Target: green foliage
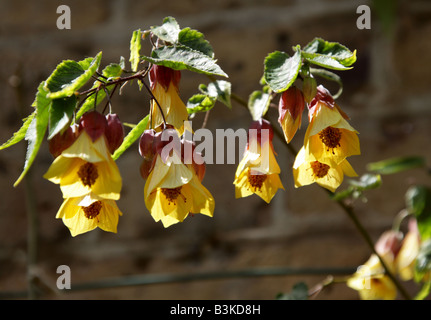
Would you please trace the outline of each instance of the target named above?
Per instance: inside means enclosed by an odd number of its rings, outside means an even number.
[[[47,90],[49,91],[47,95],[49,99],[55,99],[69,97],[75,93],[79,89],[90,79],[97,70],[101,61],[102,53],[100,52],[93,58],[88,58],[82,61],[78,62],[71,60],[66,60],[59,64],[55,70],[47,80],[45,85]]]
[[[6,149],[7,148],[19,142],[23,139],[25,138],[26,132],[30,124],[33,120],[36,114],[36,110],[34,112],[24,119],[23,120],[23,124],[19,130],[13,134],[13,136],[7,141],[0,146],[0,150]]]
[[[227,74],[218,65],[215,60],[207,56],[206,54],[183,45],[177,45],[173,46],[165,46],[157,48],[152,51],[151,57],[142,56],[143,59],[151,63],[164,66],[176,70],[188,70],[209,75],[217,75],[227,77]]]
[[[293,83],[296,79],[302,65],[300,49],[298,45],[295,49],[295,53],[291,58],[287,53],[276,51],[270,54],[265,58],[264,65],[264,76],[266,83],[270,86],[273,91],[278,93],[287,90]]]
[[[175,18],[171,17],[168,17],[164,18],[163,23],[161,26],[152,26],[151,28],[151,32],[161,40],[170,43],[177,43],[178,41],[178,36],[180,32],[180,27],[178,23]]]
[[[380,161],[368,164],[367,169],[374,172],[382,174],[392,174],[396,173],[415,168],[425,167],[425,160],[423,157],[411,156],[406,156],[404,157],[398,157],[387,159]]]
[[[212,97],[208,95],[204,94],[195,94],[188,100],[187,105],[187,110],[189,114],[193,114],[199,112],[205,112],[210,110],[214,107],[216,100]]]
[[[149,115],[145,117],[134,127],[130,131],[124,139],[122,143],[112,156],[114,160],[116,160],[139,138],[147,127],[149,119]]]
[[[375,189],[381,186],[382,183],[381,176],[378,174],[367,173],[363,175],[357,180],[349,179],[348,183],[351,185],[345,190],[334,193],[332,197],[335,201],[340,201],[350,197],[356,199],[362,196],[363,192],[367,190]]]
[[[279,300],[308,300],[308,286],[303,282],[299,282],[293,286],[292,291],[288,293],[282,293],[277,295],[276,299]]]
[[[140,29],[137,29],[139,30],[135,30],[132,34],[132,37],[130,43],[130,56],[129,60],[131,64],[131,67],[132,71],[137,72],[140,61],[141,40],[142,34]]]
[[[69,97],[56,99],[52,100],[52,104],[49,113],[49,127],[48,140],[55,136],[58,133],[68,126],[69,126],[73,118],[73,116],[77,102],[77,97],[73,95]]]
[[[304,47],[301,53],[302,57],[308,62],[328,69],[341,70],[347,70],[353,68],[351,67],[356,61],[356,51],[352,52],[346,47],[336,42],[329,42],[324,40],[320,38],[316,38]]]
[[[252,117],[253,120],[258,120],[262,118],[266,113],[269,107],[269,105],[271,101],[271,95],[268,93],[263,92],[258,90],[256,90],[250,95],[248,103],[248,108]]]
[[[422,241],[426,241],[431,238],[431,190],[427,186],[416,185],[409,188],[406,193],[405,198],[406,206],[407,210],[415,216],[417,221],[418,227],[421,237]]]
[[[20,183],[27,173],[35,159],[37,154],[44,139],[45,134],[48,126],[49,118],[49,111],[52,104],[52,100],[47,97],[48,93],[45,82],[42,82],[39,86],[34,105],[36,109],[36,115],[32,119],[26,131],[25,138],[28,142],[28,145],[24,167],[24,168],[21,174],[14,184],[15,187]]]

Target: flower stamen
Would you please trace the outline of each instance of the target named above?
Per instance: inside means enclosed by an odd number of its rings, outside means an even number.
[[[83,184],[85,186],[91,187],[95,182],[98,177],[98,173],[97,168],[93,163],[88,162],[80,166],[78,173],[77,173]]]
[[[261,188],[267,177],[267,175],[263,174],[251,174],[249,171],[248,176],[248,180],[249,184],[254,190],[258,189],[261,190]]]
[[[340,142],[342,134],[341,130],[337,128],[331,127],[327,127],[319,133],[319,137],[322,142],[324,143],[327,148],[327,150],[336,148],[340,146]],[[333,155],[334,151],[332,150]]]
[[[95,202],[94,202],[90,205],[86,207],[82,207],[85,217],[89,219],[93,219],[97,217],[99,214],[102,208],[102,203],[101,201],[97,201]]]
[[[322,163],[318,161],[314,161],[310,163],[313,173],[313,175],[318,178],[322,178],[326,176],[327,175],[330,168],[330,166],[326,164]]]
[[[181,192],[182,186],[175,188],[162,188],[161,190],[163,194],[166,198],[167,199],[169,204],[174,203],[174,205],[176,200],[181,194]],[[183,198],[186,203],[186,200],[184,196]]]

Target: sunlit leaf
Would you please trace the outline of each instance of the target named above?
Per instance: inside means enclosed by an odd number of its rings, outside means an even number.
[[[425,166],[425,160],[423,157],[411,156],[407,156],[405,157],[397,157],[384,160],[368,164],[367,167],[368,170],[382,174],[392,174],[411,169]]]
[[[123,141],[119,148],[118,148],[112,156],[114,160],[116,160],[140,137],[146,128],[149,120],[149,115],[148,115],[140,121],[136,126],[134,126],[126,136]]]
[[[137,30],[136,30],[132,33],[132,37],[130,43],[130,56],[129,60],[131,64],[131,70],[135,72],[137,71],[140,61],[141,40],[141,30],[139,29]]]
[[[35,117],[36,111],[34,111],[34,112],[24,119],[23,120],[23,124],[18,131],[15,132],[11,138],[0,146],[0,150],[6,149],[7,148],[23,140],[25,136],[27,130],[34,117]]]

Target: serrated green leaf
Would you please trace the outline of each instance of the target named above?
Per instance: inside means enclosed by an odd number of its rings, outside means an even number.
[[[105,90],[101,89],[86,99],[78,111],[76,115],[76,119],[79,119],[83,114],[96,106],[103,101],[106,96]],[[120,77],[123,71],[123,69],[120,60],[120,64],[111,63],[103,69],[102,74],[105,78],[112,79],[116,79]],[[113,89],[114,85],[105,86],[109,94]],[[99,81],[95,81],[92,87],[93,88],[97,87],[102,83]],[[106,81],[104,78],[98,77],[102,81]],[[97,101],[94,100],[97,98]]]
[[[140,121],[126,136],[123,141],[123,142],[120,146],[114,153],[112,157],[115,161],[116,160],[140,137],[146,128],[148,124],[149,119],[149,115],[148,115]]]
[[[48,126],[49,114],[49,110],[52,103],[51,99],[47,98],[48,91],[46,88],[45,82],[43,82],[38,86],[38,91],[36,95],[35,105],[36,109],[36,114],[33,118],[27,130],[24,138],[28,141],[28,145],[24,167],[24,168],[21,174],[14,184],[15,187],[20,183],[31,167],[43,141]]]
[[[329,42],[324,40],[320,38],[316,38],[305,46],[302,51],[303,55],[307,60],[310,59],[320,62],[324,64],[329,63],[329,65],[334,66],[342,70],[344,66],[345,67],[349,67],[356,62],[356,50],[352,52],[346,47],[337,42]],[[341,65],[336,64],[332,64],[327,58],[335,61]]]
[[[28,128],[31,122],[35,116],[36,112],[34,110],[34,112],[24,119],[23,120],[23,124],[18,131],[15,132],[11,138],[0,146],[0,150],[6,149],[7,148],[23,140],[27,131]]]
[[[49,111],[49,123],[48,140],[55,136],[55,135],[63,130],[67,126],[69,126],[73,118],[73,116],[77,102],[76,96],[71,96],[71,97],[56,99],[52,101],[51,107]]]
[[[191,71],[209,75],[216,75],[228,77],[226,73],[217,65],[216,60],[212,59],[201,52],[193,50],[185,46],[179,45],[177,46],[165,46],[152,50],[152,57],[142,56],[143,59],[157,65],[161,65],[176,70],[189,70]]]
[[[407,156],[403,157],[396,157],[368,164],[367,167],[368,170],[382,174],[392,174],[400,172],[411,169],[416,168],[424,167],[426,163],[424,157],[412,156]]]
[[[175,18],[171,17],[168,17],[164,18],[163,23],[161,26],[153,26],[150,28],[152,33],[158,37],[160,39],[169,43],[173,44],[178,42],[178,37],[180,32],[180,28]]]
[[[131,67],[132,71],[136,72],[138,68],[140,61],[141,40],[141,30],[139,29],[137,30],[136,30],[132,33],[132,37],[130,43],[130,56],[129,60],[131,64]]]
[[[56,99],[68,97],[72,95],[88,81],[97,70],[101,61],[102,52],[100,52],[93,58],[88,58],[78,62],[71,60],[66,60],[59,64],[54,71],[46,81],[45,88],[49,90],[47,94],[49,99]]]
[[[407,191],[405,196],[406,206],[407,210],[411,213],[415,215],[417,221],[419,233],[420,233],[422,241],[427,241],[425,240],[431,239],[431,191],[428,187],[424,186],[411,186]]]
[[[188,100],[187,105],[187,110],[189,114],[193,114],[199,112],[204,112],[208,111],[214,107],[216,101],[214,97],[209,96],[205,94],[197,94],[195,95],[194,95]]]
[[[287,54],[283,52],[277,51],[271,53],[265,58],[264,65],[264,77],[266,82],[274,92],[280,93],[288,89],[293,83],[296,79],[300,70],[302,63],[301,56],[299,48],[296,48],[295,54],[291,57]]]
[[[248,102],[248,108],[253,119],[254,120],[258,120],[264,116],[268,110],[271,99],[270,100],[271,95],[267,93],[265,93],[261,91],[254,91],[250,96]]]
[[[200,91],[204,94],[216,99],[225,105],[229,108],[232,108],[231,101],[231,83],[227,81],[223,80],[216,80],[216,81],[209,83],[208,86],[204,85],[200,85]]]
[[[187,27],[181,30],[178,35],[178,40],[179,44],[186,46],[194,50],[201,52],[211,58],[214,58],[214,54],[213,49],[209,42],[205,40],[204,35],[200,32]]]

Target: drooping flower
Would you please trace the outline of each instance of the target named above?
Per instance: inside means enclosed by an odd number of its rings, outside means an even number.
[[[80,197],[66,198],[57,213],[56,218],[58,219],[62,219],[63,223],[69,228],[72,236],[74,236],[93,230],[98,227],[104,231],[116,233],[119,218],[122,214],[114,200],[101,198],[91,193]]]
[[[338,188],[343,181],[345,175],[352,177],[358,176],[350,164],[346,159],[337,164],[331,162],[325,163],[318,160],[309,152],[305,146],[303,146],[298,153],[293,164],[293,174],[295,187],[299,187],[309,185],[315,183],[333,192]]]
[[[214,212],[215,202],[213,197],[209,191],[203,186],[197,172],[192,164],[184,164],[181,154],[173,148],[167,156],[163,154],[163,147],[167,145],[157,141],[155,150],[154,163],[146,181],[144,190],[145,202],[147,208],[156,222],[161,221],[165,228],[182,221],[190,214],[198,214],[198,213],[212,217]]]
[[[415,219],[411,219],[409,222],[409,229],[404,238],[401,247],[397,256],[395,262],[400,278],[405,281],[410,280],[414,278],[415,272],[416,260],[420,250],[421,241],[419,232],[417,227],[417,223]]]
[[[361,300],[395,300],[397,293],[397,288],[390,278],[385,273],[385,271],[376,254],[372,254],[366,263],[358,268],[354,275],[348,279],[347,286],[355,290],[357,290]]]
[[[56,218],[61,218],[73,236],[92,230],[98,227],[105,231],[116,232],[119,218],[121,214],[115,201],[119,199],[122,185],[122,179],[117,166],[111,155],[121,143],[123,138],[123,128],[117,116],[110,116],[106,118],[95,110],[82,115],[79,124],[73,126],[72,135],[67,128],[67,134],[62,133],[60,137],[54,137],[54,141],[50,147],[55,159],[43,178],[60,185],[64,200],[57,214]],[[66,142],[63,146],[62,141]]]
[[[153,65],[150,70],[149,74],[150,86],[152,93],[157,101],[153,99],[151,103],[151,117],[152,125],[149,126],[156,129],[163,124],[163,114],[165,119],[166,123],[173,125],[181,135],[184,130],[184,121],[187,121],[188,117],[187,108],[179,95],[179,84],[181,76],[181,72],[167,67],[157,65]]]
[[[275,158],[272,142],[273,134],[272,128],[268,121],[261,119],[252,123],[250,129],[254,129],[257,134],[249,134],[247,145],[242,159],[237,168],[234,181],[236,198],[246,197],[255,194],[262,198],[265,202],[269,203],[276,193],[278,189],[284,189],[279,176],[280,172],[280,168]],[[265,132],[268,134],[263,134]]]
[[[280,98],[279,103],[279,116],[278,121],[281,126],[287,143],[291,143],[290,142],[301,125],[302,120],[302,116],[305,105],[304,97],[302,91],[297,88],[292,86],[287,90],[283,92]]]
[[[339,107],[332,98],[328,90],[319,85],[315,98],[311,102],[309,108],[309,123],[304,140],[304,145],[307,149],[318,161],[326,163],[330,161],[335,164],[339,164],[347,157],[360,154],[360,148],[358,136],[358,132],[348,123],[348,117]]]
[[[74,142],[57,156],[52,164],[43,177],[54,183],[59,184],[64,198],[80,197],[88,194],[91,192],[105,199],[119,200],[122,184],[122,180],[117,166],[111,155],[109,147],[109,143],[105,135],[108,128],[106,119],[103,115],[92,112],[82,116],[82,120],[79,127],[77,137]]]

